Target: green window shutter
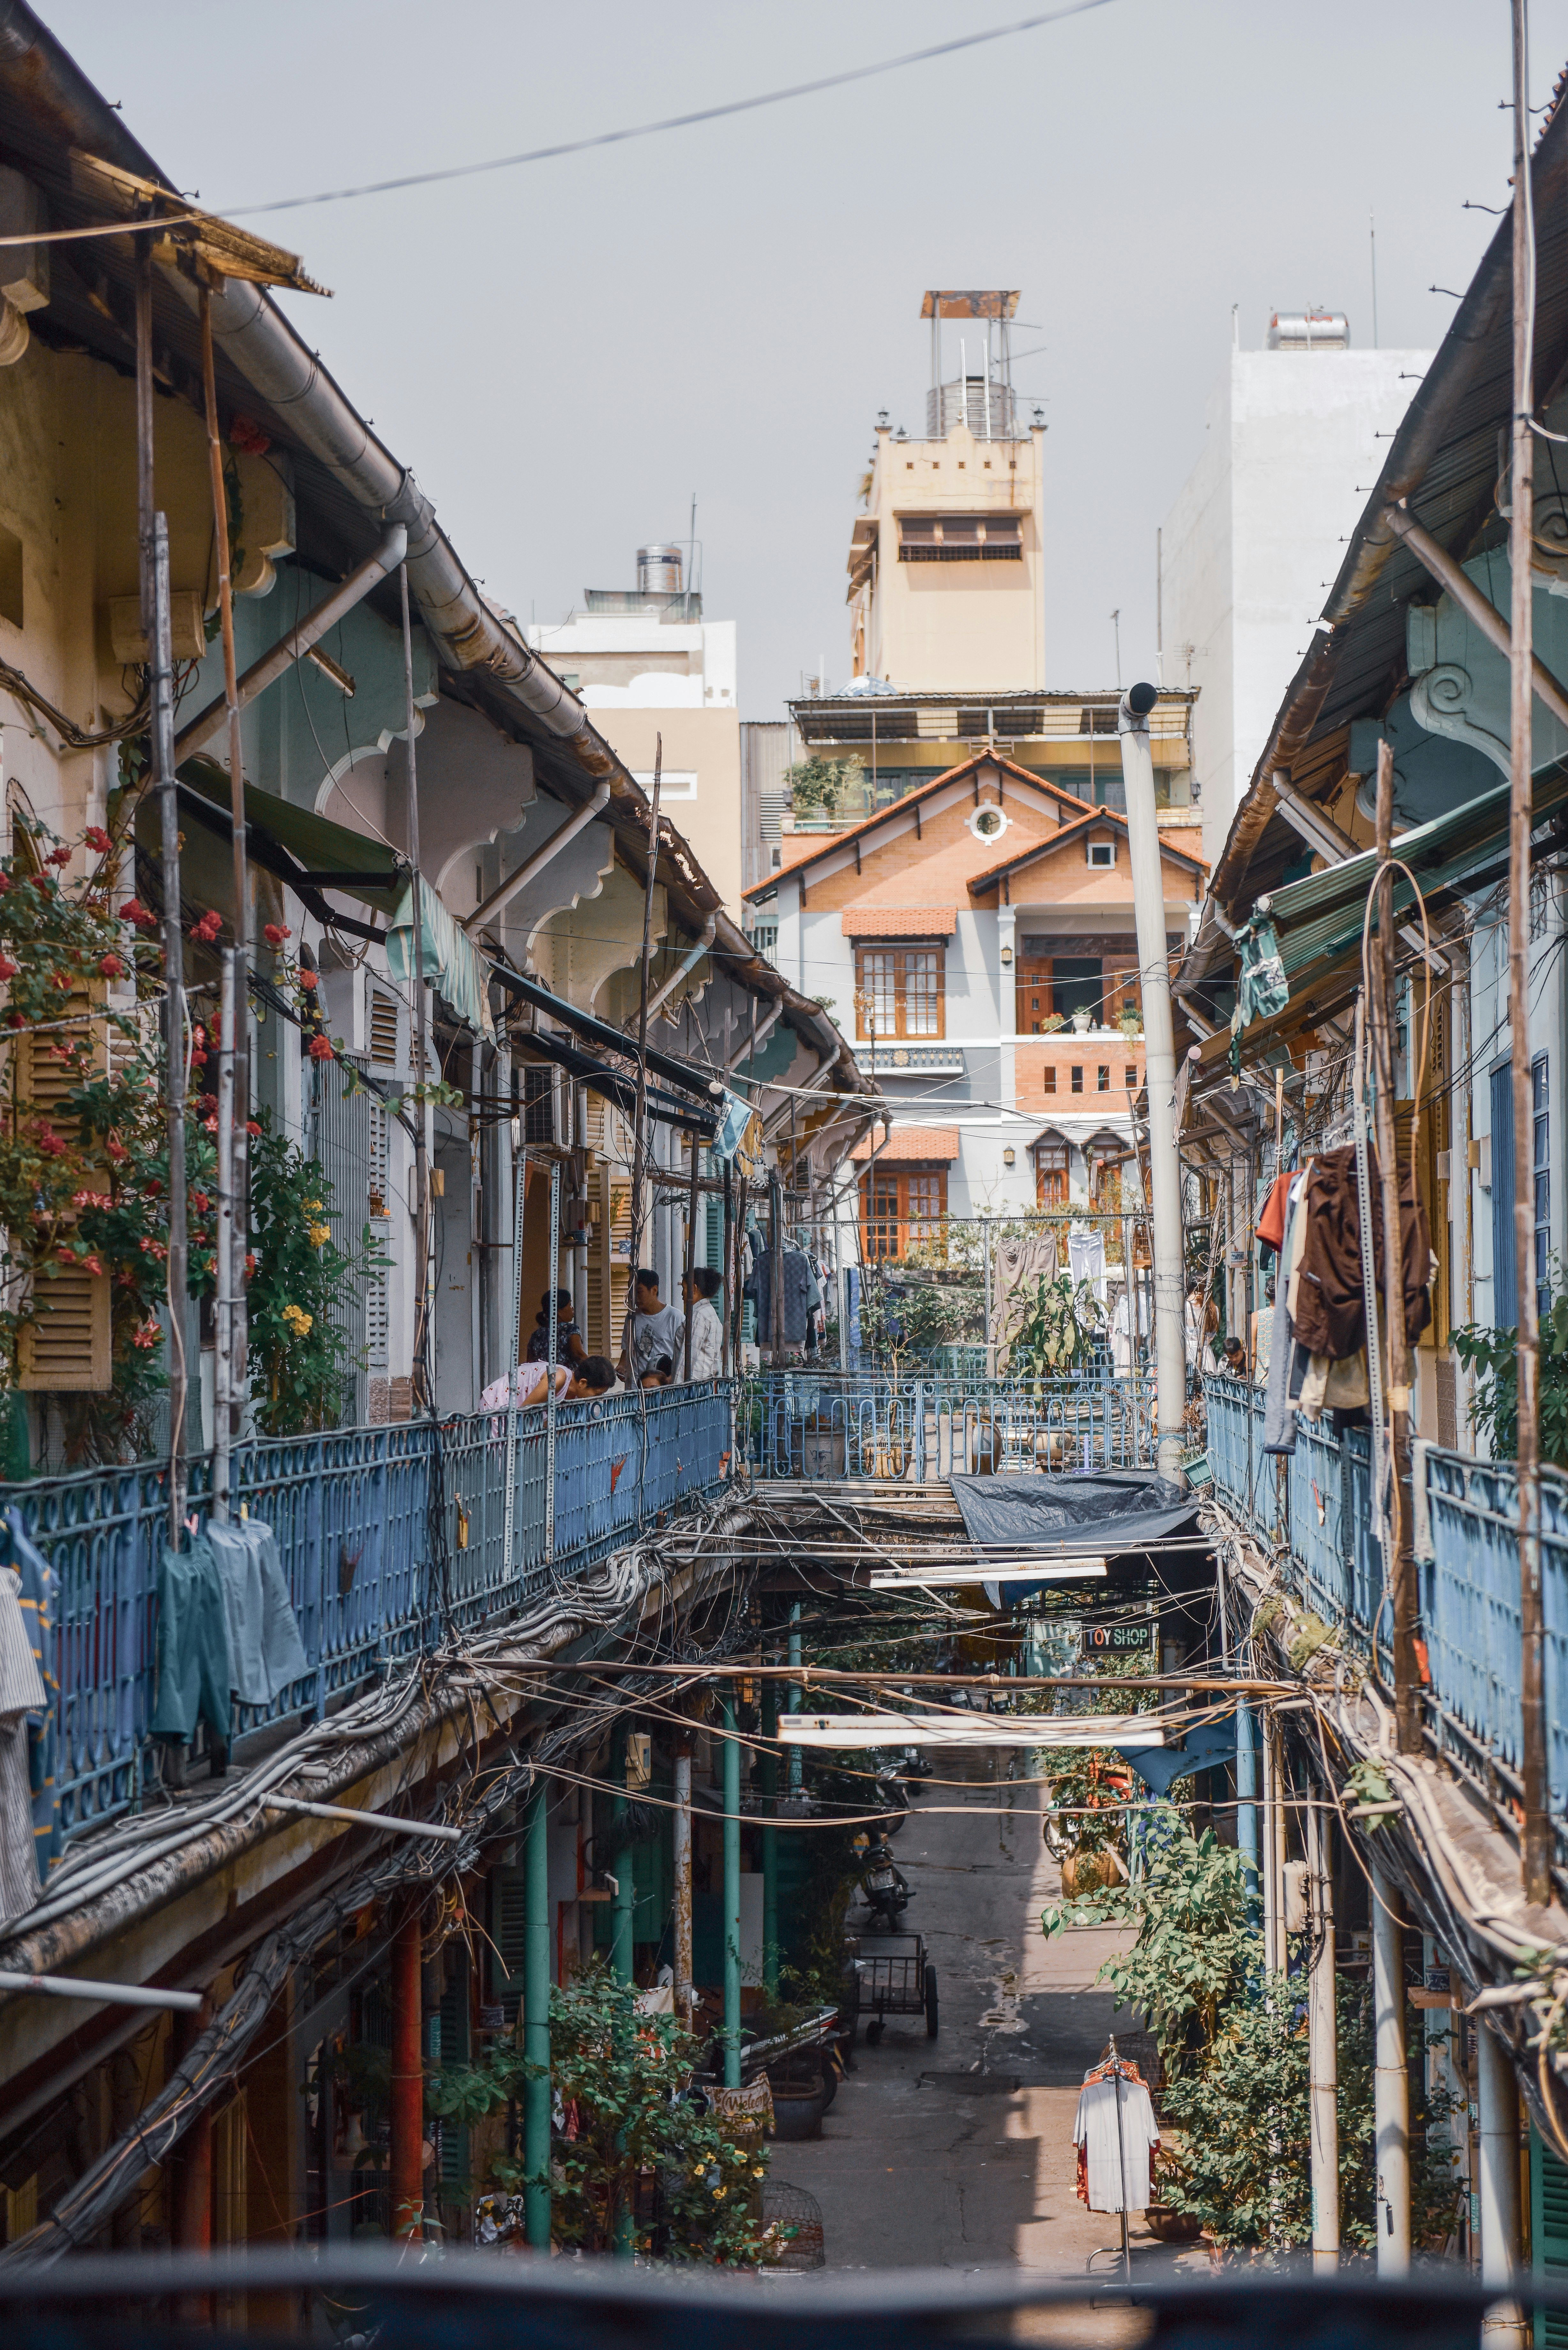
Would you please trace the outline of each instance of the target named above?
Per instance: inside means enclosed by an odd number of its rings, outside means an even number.
[[[1568,2282],[1568,2167],[1547,2147],[1532,2121],[1530,2135],[1531,2228],[1532,2270],[1535,2277],[1554,2282]],[[1568,2350],[1568,2311],[1537,2311],[1534,2319],[1535,2350]]]
[[[447,2065],[469,2063],[472,2052],[469,1971],[465,1961],[455,1963],[452,1980],[443,1991],[440,2010],[441,2063]],[[454,2198],[465,2195],[469,2183],[469,2132],[447,2118],[441,2128],[440,2175],[442,2192]]]
[[[502,2003],[508,2027],[514,2024],[524,1989],[525,1913],[525,1884],[524,1868],[502,1866],[491,1875],[491,1950],[488,1960],[492,2001]]]
[[[723,1227],[723,1204],[721,1196],[710,1194],[705,1200],[706,1222],[704,1263],[715,1269],[722,1269]]]

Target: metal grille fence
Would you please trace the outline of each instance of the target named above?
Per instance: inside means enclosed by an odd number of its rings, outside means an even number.
[[[767,1372],[748,1381],[744,1400],[745,1447],[755,1475],[765,1479],[857,1478],[924,1482],[981,1470],[1001,1473],[1149,1466],[1153,1463],[1153,1382],[1145,1376],[1106,1373],[1078,1378],[1003,1380],[937,1375],[901,1380],[886,1374]]]
[[[518,1416],[514,1556],[503,1556],[506,1416],[350,1429],[248,1444],[234,1456],[239,1501],[275,1532],[311,1672],[265,1707],[235,1707],[235,1735],[296,1713],[319,1717],[331,1699],[397,1657],[509,1615],[725,1482],[734,1446],[731,1385],[712,1382],[562,1407],[557,1416],[556,1533],[551,1558],[545,1523],[545,1419],[539,1409]],[[157,1584],[168,1508],[163,1468],[147,1463],[42,1479],[0,1490],[58,1576],[59,1736],[57,1777],[65,1835],[136,1804],[148,1777],[148,1725],[154,1711]],[[208,1464],[193,1462],[191,1508],[202,1521]]]

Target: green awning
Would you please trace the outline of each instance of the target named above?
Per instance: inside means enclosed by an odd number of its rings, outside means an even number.
[[[1357,949],[1377,865],[1376,851],[1370,849],[1262,897],[1256,901],[1251,920],[1238,935],[1243,967],[1242,1003],[1268,1017],[1275,962],[1293,999],[1311,982]],[[1510,785],[1505,782],[1449,812],[1395,838],[1394,856],[1411,870],[1427,899],[1460,890],[1507,851]],[[1568,805],[1568,772],[1537,776],[1532,807],[1536,827]],[[1397,916],[1419,921],[1415,892],[1406,874],[1395,873],[1394,904]],[[1254,973],[1262,984],[1248,985]]]
[[[393,916],[408,887],[408,867],[389,847],[286,800],[245,785],[244,804],[247,827],[261,832],[286,849],[300,868],[307,888],[338,890],[386,915]],[[229,816],[232,791],[227,770],[211,758],[198,754],[181,764],[178,780]]]

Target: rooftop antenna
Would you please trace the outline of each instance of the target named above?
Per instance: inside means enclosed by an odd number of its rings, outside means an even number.
[[[1121,688],[1119,646],[1119,608],[1116,608],[1110,615],[1115,634],[1116,657],[1116,680],[1118,694]]]
[[[1232,338],[1232,348],[1240,350],[1239,303],[1233,303],[1231,312]]]
[[[695,573],[695,520],[697,509],[697,494],[694,491],[691,495],[690,526],[690,545],[686,580],[686,612],[691,613],[691,598],[693,588]]]
[[[1375,214],[1369,214],[1369,231],[1371,274],[1372,343],[1375,349],[1378,348],[1377,290]]]

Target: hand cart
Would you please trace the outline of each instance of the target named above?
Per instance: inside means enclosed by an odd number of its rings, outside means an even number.
[[[866,2028],[866,2042],[874,2047],[883,2036],[886,2017],[890,2014],[925,2014],[927,2038],[935,2038],[940,2031],[937,1973],[927,1959],[922,1938],[914,1932],[860,1936],[853,1965],[859,1984],[859,2012],[875,2011]]]

